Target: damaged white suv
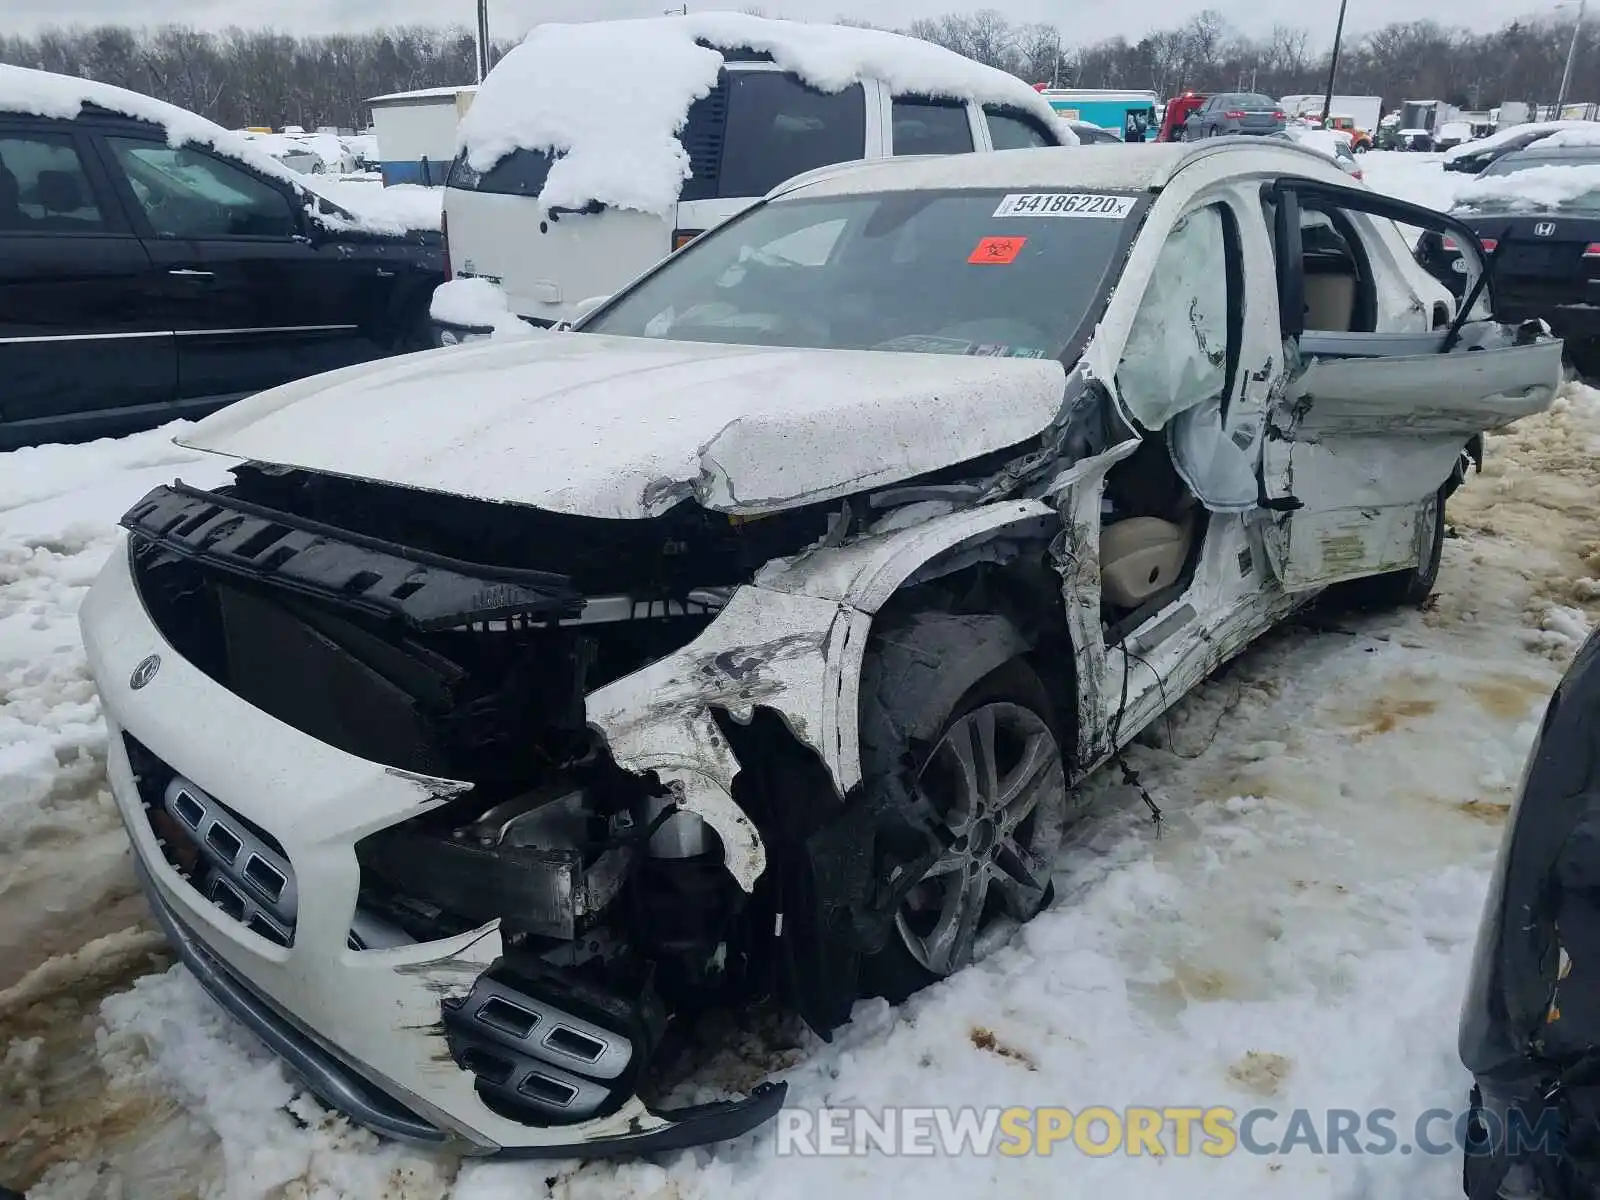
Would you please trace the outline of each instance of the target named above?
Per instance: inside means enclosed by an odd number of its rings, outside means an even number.
[[[183,442],[241,460],[228,488],[159,487],[124,517],[129,536],[85,601],[82,626],[112,732],[110,776],[155,908],[188,967],[334,1106],[388,1135],[530,1156],[657,1150],[736,1135],[777,1111],[781,1084],[730,1102],[667,1111],[655,1098],[663,1031],[701,1008],[768,999],[828,1036],[863,992],[899,997],[981,954],[1050,902],[1052,864],[1075,811],[1072,787],[1212,670],[1328,584],[1372,604],[1421,601],[1440,563],[1444,503],[1477,436],[1547,406],[1560,380],[1561,345],[1539,324],[1512,331],[1487,319],[1480,290],[1458,320],[1453,296],[1417,265],[1394,220],[1446,231],[1480,265],[1475,235],[1456,221],[1354,188],[1332,162],[1295,146],[1220,139],[1205,144],[1036,150],[840,167],[788,186],[649,272],[568,332],[430,351],[281,386],[205,420]]]

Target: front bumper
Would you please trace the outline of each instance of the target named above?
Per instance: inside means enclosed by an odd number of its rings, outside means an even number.
[[[136,859],[136,870],[156,918],[181,961],[213,999],[281,1058],[321,1101],[365,1127],[392,1139],[422,1145],[446,1145],[451,1133],[417,1114],[373,1084],[359,1069],[252,990],[211,955],[174,912],[142,860]],[[745,1102],[711,1104],[655,1113],[666,1123],[648,1133],[583,1142],[574,1146],[500,1147],[498,1152],[506,1157],[563,1156],[575,1152],[594,1157],[616,1154],[644,1154],[673,1150],[735,1137],[771,1119],[782,1106],[788,1085],[780,1082],[759,1084]]]
[[[771,1118],[784,1101],[783,1085],[760,1087],[745,1101],[655,1113],[636,1095],[605,1116],[579,1123],[541,1126],[510,1119],[484,1104],[470,1072],[456,1065],[441,1017],[441,999],[465,996],[503,951],[497,922],[451,939],[375,950],[354,950],[349,941],[359,887],[356,841],[437,803],[457,784],[409,774],[343,753],[266,716],[205,676],[164,641],[137,597],[126,554],[114,554],[84,604],[81,624],[109,727],[108,775],[153,907],[184,963],[214,998],[278,1054],[327,1103],[383,1135],[430,1144],[455,1143],[472,1153],[530,1157],[583,1157],[650,1153],[736,1136]],[[209,901],[167,861],[146,811],[123,736],[125,731],[179,773],[276,837],[294,870],[299,914],[292,945],[274,944]]]

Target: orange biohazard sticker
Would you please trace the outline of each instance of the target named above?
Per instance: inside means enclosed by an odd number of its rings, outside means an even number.
[[[1010,236],[992,236],[982,238],[967,260],[972,264],[1010,264],[1017,258],[1026,241],[1026,237]]]

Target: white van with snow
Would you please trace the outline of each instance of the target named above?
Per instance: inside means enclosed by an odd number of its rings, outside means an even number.
[[[446,182],[444,216],[451,280],[437,292],[432,311],[441,342],[450,343],[525,323],[543,327],[574,316],[585,302],[617,291],[668,253],[746,207],[789,178],[847,160],[1014,149],[1073,143],[1075,139],[1032,86],[930,43],[880,31],[715,13],[636,20],[540,25],[489,73],[459,127],[460,149]]]

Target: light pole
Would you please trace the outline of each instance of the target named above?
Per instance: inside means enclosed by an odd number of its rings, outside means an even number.
[[[1586,9],[1586,0],[1579,0],[1576,21],[1558,93],[1553,119],[1559,120],[1569,88],[1576,52]]]
[[[1330,118],[1333,92],[1342,36],[1342,30],[1345,18],[1347,0],[1340,0],[1339,14],[1337,20],[1335,38],[1332,50],[1321,123],[1322,127],[1326,130]]]
[[[490,46],[488,26],[487,0],[477,0],[477,82],[481,84],[489,69],[489,52]]]

